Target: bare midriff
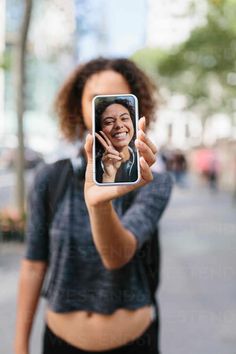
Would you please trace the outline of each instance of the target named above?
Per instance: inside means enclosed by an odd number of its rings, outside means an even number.
[[[68,343],[83,350],[98,351],[113,349],[126,344],[142,335],[151,323],[151,305],[148,305],[135,310],[119,309],[110,315],[85,311],[76,311],[64,313],[57,313],[48,308],[46,312],[46,322],[53,333]]]

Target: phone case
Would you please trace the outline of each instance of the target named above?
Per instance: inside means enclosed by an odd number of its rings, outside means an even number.
[[[110,185],[127,185],[137,183],[140,179],[139,153],[133,141],[137,138],[138,124],[138,101],[135,95],[131,94],[120,94],[116,95],[99,95],[94,97],[92,103],[92,116],[93,136],[94,140],[93,147],[93,179],[96,184],[100,186]],[[122,156],[123,160],[117,160],[115,156]],[[106,150],[108,146],[112,150],[112,154]]]

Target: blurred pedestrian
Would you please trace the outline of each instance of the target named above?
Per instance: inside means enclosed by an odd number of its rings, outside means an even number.
[[[195,159],[196,170],[200,173],[205,180],[207,184],[212,191],[216,191],[218,186],[218,178],[220,167],[219,160],[217,154],[217,152],[212,148],[203,148],[198,151],[197,151]]]
[[[180,187],[184,187],[186,184],[187,163],[187,162],[186,158],[183,152],[179,150],[176,150],[173,154],[173,158],[172,169],[174,176],[176,184],[180,186]]]
[[[208,180],[209,186],[212,191],[217,191],[218,187],[218,181],[219,167],[219,163],[216,151],[212,149],[211,153],[209,157],[208,177]]]
[[[161,174],[152,173],[150,168],[155,161],[156,147],[146,134],[146,129],[154,118],[155,106],[154,96],[155,88],[147,76],[129,59],[108,59],[98,58],[78,67],[66,81],[58,94],[56,105],[62,131],[67,139],[81,141],[77,157],[70,161],[73,172],[63,196],[59,201],[55,210],[55,200],[48,201],[48,196],[55,194],[54,187],[66,172],[64,167],[52,182],[52,173],[56,166],[66,166],[60,163],[46,165],[39,169],[36,175],[29,199],[27,233],[27,246],[20,273],[16,328],[15,354],[29,354],[29,339],[42,285],[47,280],[43,293],[47,300],[42,354],[97,353],[158,353],[158,315],[148,285],[147,273],[143,266],[140,255],[145,245],[149,244],[152,235],[169,199],[171,190],[171,179],[167,173]],[[139,131],[136,145],[140,153],[141,181],[134,185],[124,186],[98,186],[94,184],[92,176],[92,152],[93,138],[90,133],[92,128],[92,99],[95,95],[120,94],[131,93],[137,96],[139,103],[139,113],[145,117],[139,119]],[[133,192],[137,193],[128,206],[127,199]],[[122,130],[122,124],[113,127],[117,132]],[[121,205],[126,208],[124,213]]]

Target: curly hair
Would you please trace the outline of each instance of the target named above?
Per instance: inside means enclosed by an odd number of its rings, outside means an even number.
[[[122,75],[129,85],[132,94],[133,94],[138,98],[139,108],[139,115],[146,117],[147,128],[150,124],[150,122],[155,120],[155,112],[157,104],[156,98],[155,96],[156,88],[154,84],[146,74],[131,60],[124,58],[109,59],[100,57],[102,58],[94,59],[84,64],[79,66],[73,71],[71,75],[61,88],[55,100],[55,110],[58,116],[61,130],[65,138],[71,141],[77,138],[81,138],[86,129],[83,118],[82,111],[82,97],[84,88],[87,81],[92,75],[103,71],[110,70],[114,71]]]
[[[135,117],[135,112],[134,108],[131,103],[126,99],[112,98],[109,100],[102,100],[96,104],[95,112],[96,120],[96,132],[100,131],[101,129],[101,117],[106,108],[113,104],[119,104],[123,106],[128,110],[133,123],[134,123]]]

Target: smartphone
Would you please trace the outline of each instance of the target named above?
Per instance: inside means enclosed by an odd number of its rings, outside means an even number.
[[[135,95],[131,94],[121,94],[117,95],[98,95],[93,98],[92,106],[93,118],[93,135],[94,139],[93,150],[93,174],[94,182],[98,185],[121,185],[134,184],[138,182],[140,178],[139,155],[134,142],[137,137],[138,121],[138,101]]]

